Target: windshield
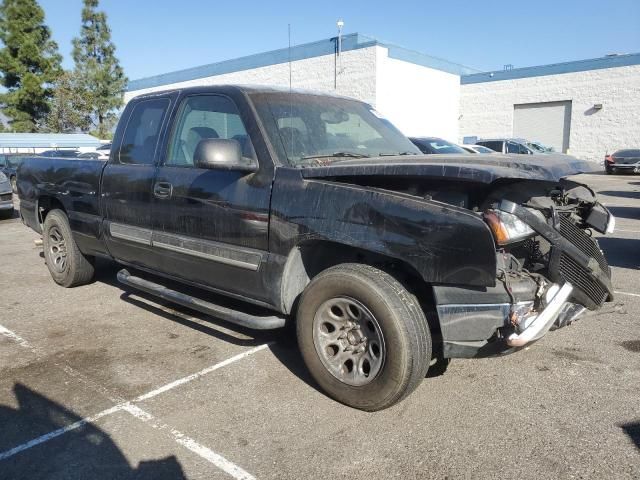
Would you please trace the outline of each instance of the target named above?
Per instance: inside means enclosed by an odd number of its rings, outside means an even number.
[[[269,92],[251,95],[257,111],[278,154],[292,166],[326,165],[347,158],[375,157],[389,155],[420,154],[419,150],[389,122],[368,105],[358,101],[319,95],[279,92]]]
[[[545,148],[538,144],[531,142],[530,142],[525,145],[528,147],[532,150],[536,152],[542,153],[546,153],[547,151]]]

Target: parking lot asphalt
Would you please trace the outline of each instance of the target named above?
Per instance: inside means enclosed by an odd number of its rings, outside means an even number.
[[[264,333],[246,330],[123,289],[114,278],[119,267],[104,262],[95,283],[71,290],[55,286],[34,243],[37,236],[16,219],[0,221],[0,479],[225,478],[297,479],[308,478],[608,478],[640,478],[640,176],[582,175],[617,217],[617,231],[600,241],[612,267],[616,299],[598,312],[551,334],[526,350],[502,358],[453,361],[444,375],[426,379],[408,399],[392,408],[378,413],[364,413],[336,403],[319,391],[305,371],[290,330]]]

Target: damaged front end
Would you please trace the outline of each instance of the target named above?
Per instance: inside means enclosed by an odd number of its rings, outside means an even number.
[[[591,232],[609,233],[613,231],[615,219],[606,208],[596,201],[595,195],[588,187],[563,179],[558,185],[545,182],[526,182],[507,185],[492,192],[481,206],[482,216],[494,235],[497,249],[497,278],[495,287],[475,289],[450,286],[434,286],[434,292],[443,340],[444,357],[476,357],[510,353],[543,337],[550,329],[563,327],[577,319],[587,310],[594,310],[613,298],[610,267]]]

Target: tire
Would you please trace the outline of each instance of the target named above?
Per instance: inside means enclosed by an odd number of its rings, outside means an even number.
[[[17,178],[15,175],[10,178],[10,181],[13,193],[17,193]]]
[[[94,258],[83,255],[78,248],[72,234],[66,214],[62,211],[56,209],[48,213],[45,220],[43,230],[43,243],[45,262],[54,281],[61,286],[68,288],[90,283],[94,275]]]
[[[389,274],[373,267],[360,264],[342,264],[323,271],[312,280],[301,296],[296,319],[298,344],[307,368],[320,387],[332,398],[351,407],[367,411],[375,411],[387,408],[407,397],[425,377],[431,357],[431,337],[427,321],[416,297],[407,291],[402,284]]]
[[[0,219],[10,219],[14,217],[15,210],[12,208],[10,209],[6,210],[0,210]]]
[[[605,171],[607,175],[612,175],[614,172],[612,168],[605,168]]]

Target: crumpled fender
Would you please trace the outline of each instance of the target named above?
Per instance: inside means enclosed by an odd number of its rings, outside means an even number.
[[[277,170],[272,199],[270,229],[270,252],[286,256],[297,246],[313,240],[324,240],[366,250],[396,259],[412,266],[426,282],[478,286],[495,286],[496,270],[495,246],[490,230],[479,216],[465,209],[400,193],[319,179],[304,179],[298,169],[281,168]]]

